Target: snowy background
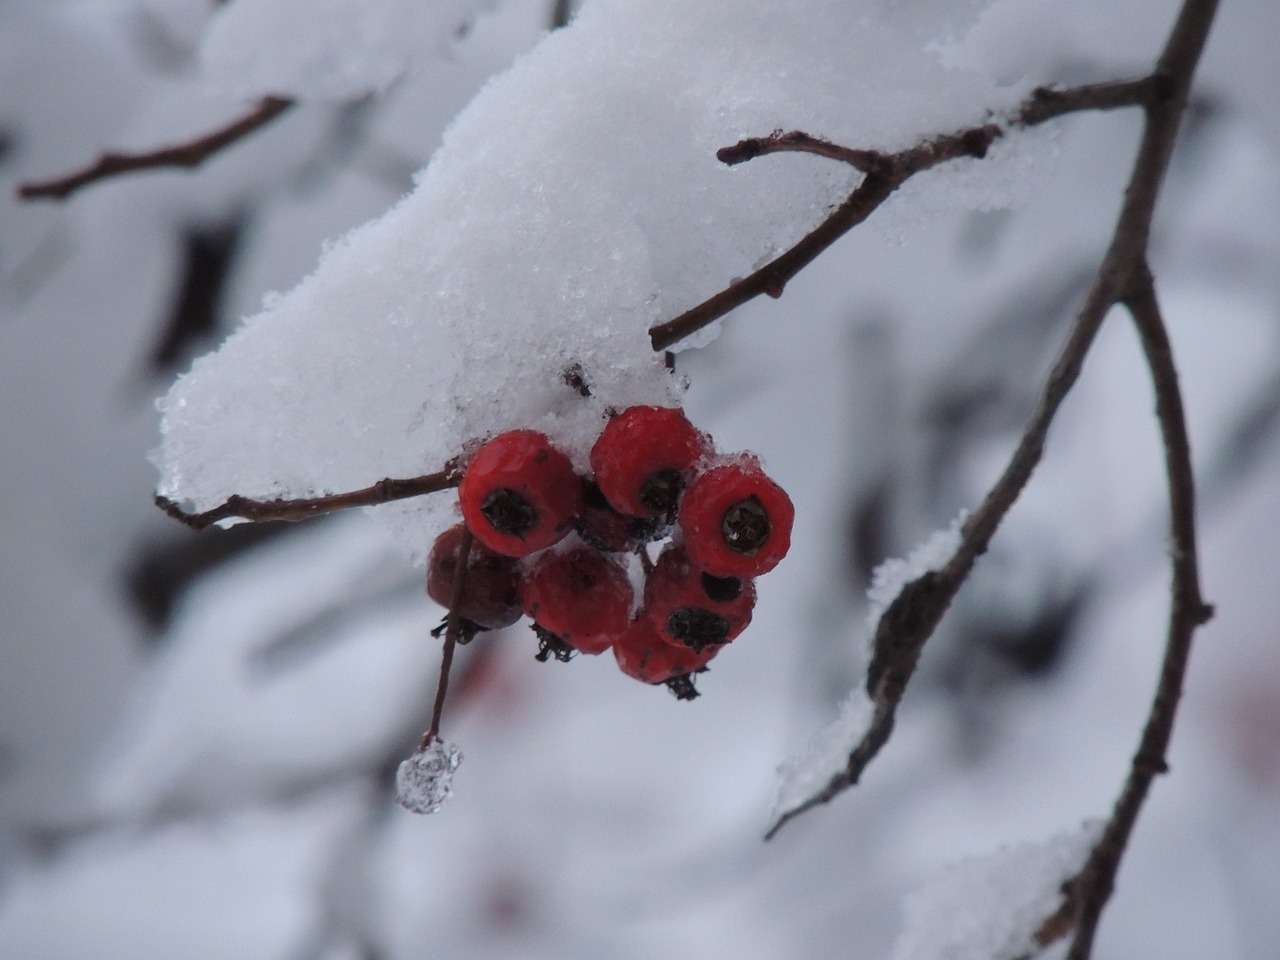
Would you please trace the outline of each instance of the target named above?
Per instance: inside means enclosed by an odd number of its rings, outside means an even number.
[[[549,36],[551,0],[322,3],[283,0],[0,0],[0,959],[745,958],[1003,957],[1111,806],[1146,711],[1163,640],[1167,589],[1161,456],[1136,338],[1120,314],[1106,327],[1052,433],[1046,461],[927,651],[893,740],[857,789],[763,843],[783,761],[800,752],[858,682],[871,569],[914,548],[974,503],[1002,466],[1111,229],[1139,127],[1136,115],[1081,115],[922,182],[836,246],[773,300],[740,309],[711,344],[678,356],[687,412],[724,450],[755,449],[798,505],[792,555],[762,582],[755,620],[685,703],[623,677],[606,657],[540,665],[524,625],[462,650],[444,730],[466,753],[449,806],[429,819],[406,814],[390,800],[390,775],[424,729],[436,677],[435,608],[411,559],[452,504],[192,535],[150,505],[157,482],[186,497],[365,484],[497,427],[539,418],[575,433],[562,396],[536,392],[555,349],[518,356],[518,344],[592,345],[606,395],[649,398],[670,389],[643,356],[641,331],[719,288],[806,229],[850,182],[845,171],[809,157],[772,157],[731,171],[700,163],[725,142],[785,125],[876,147],[971,123],[1038,83],[1111,79],[1148,70],[1176,10],[1172,0],[742,4],[741,0],[585,0],[579,21]],[[1239,0],[1222,8],[1155,226],[1152,260],[1181,370],[1201,485],[1204,589],[1219,615],[1199,636],[1170,763],[1139,823],[1095,957],[1271,960],[1280,953],[1280,591],[1280,141],[1278,7]],[[63,204],[15,201],[14,185],[75,169],[105,148],[148,148],[214,129],[267,92],[299,97],[299,106],[195,172],[145,173],[92,186]],[[166,473],[147,460],[162,438],[155,399],[235,329],[247,361],[209,360],[179,387],[250,412],[230,428],[171,420]]]

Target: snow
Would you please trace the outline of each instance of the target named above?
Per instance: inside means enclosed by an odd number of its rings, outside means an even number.
[[[396,800],[405,809],[418,814],[431,814],[439,811],[452,794],[452,779],[463,758],[461,750],[452,742],[435,737],[398,766],[396,777]]]
[[[590,957],[881,959],[893,953],[903,897],[952,863],[1107,812],[1128,766],[1158,668],[1168,601],[1164,495],[1147,376],[1123,316],[1110,320],[1050,436],[1045,460],[928,648],[889,744],[858,788],[761,845],[779,759],[835,711],[865,658],[865,580],[880,556],[901,555],[981,495],[1005,462],[1086,275],[1105,248],[1141,119],[1132,111],[1055,122],[1059,161],[1036,169],[1028,201],[1009,213],[966,215],[972,196],[917,216],[920,198],[879,213],[804,271],[777,301],[762,298],[727,318],[718,341],[679,357],[686,409],[724,448],[757,450],[798,507],[792,554],[762,585],[752,628],[715,662],[691,705],[626,679],[604,657],[538,665],[524,627],[461,648],[444,729],[467,748],[466,771],[445,817],[415,818],[395,807],[390,775],[424,730],[440,649],[427,638],[441,614],[384,532],[360,518],[290,529],[298,548],[246,552],[202,578],[161,633],[142,628],[119,587],[142,549],[198,539],[151,508],[152,391],[141,372],[180,266],[174,240],[186,226],[241,211],[251,228],[228,289],[226,320],[257,311],[264,290],[288,290],[313,268],[319,244],[388,209],[471,93],[546,30],[548,0],[506,0],[464,39],[358,106],[306,103],[197,171],[143,174],[98,185],[60,206],[0,201],[0,384],[4,642],[0,643],[0,953],[35,960],[217,956],[491,960]],[[1280,794],[1275,624],[1280,617],[1278,524],[1277,159],[1273,39],[1274,3],[1243,0],[1215,23],[1196,115],[1165,184],[1151,257],[1180,367],[1201,475],[1204,585],[1219,614],[1199,638],[1169,762],[1142,814],[1099,934],[1096,956],[1272,960],[1280,954]],[[0,5],[0,129],[11,141],[0,162],[3,186],[73,168],[107,145],[147,147],[212,127],[245,108],[203,96],[194,71],[157,66],[130,15],[144,7],[195,38],[204,0],[132,0],[54,5],[28,0]],[[1176,7],[1168,0],[998,1],[969,36],[943,4],[896,2],[897,26],[920,37],[950,30],[942,56],[1023,83],[1111,79],[1146,68]],[[1032,675],[993,650],[1034,630],[1047,600],[1081,590],[1057,661]],[[653,263],[705,257],[673,229],[648,246]],[[853,562],[849,521],[869,517],[871,534]],[[778,70],[832,69],[797,55]],[[812,158],[759,160],[780,173]],[[108,799],[91,789],[91,769],[113,788]],[[698,243],[710,229],[680,217]],[[932,917],[920,939],[941,940]]]
[[[508,73],[494,80],[456,120],[413,192],[388,212],[328,247],[315,272],[292,292],[273,297],[214,354],[199,360],[164,399],[159,493],[201,510],[235,493],[253,497],[302,496],[361,487],[385,476],[413,476],[437,470],[468,442],[515,426],[543,430],[581,462],[608,406],[679,403],[681,391],[648,346],[647,329],[715,292],[812,229],[856,182],[852,171],[813,157],[771,157],[731,170],[715,161],[714,150],[743,136],[794,126],[843,142],[887,148],[903,147],[932,132],[971,123],[1018,98],[975,70],[947,69],[913,37],[836,0],[745,8],[730,0],[602,2],[587,5],[570,27],[550,35]],[[418,554],[444,520],[441,500],[377,507],[376,512]],[[971,184],[953,192],[951,205],[983,207],[1003,192]],[[562,382],[563,371],[580,364],[594,395],[586,401]],[[967,161],[953,166],[1000,177],[1001,164]]]
[[[890,960],[1010,960],[1038,953],[1034,934],[1061,904],[1061,885],[1080,870],[1101,833],[1102,823],[1088,823],[1078,830],[1038,844],[1024,843],[952,865],[906,899],[903,906],[903,931],[895,946]]]
[[[960,545],[962,527],[969,514],[965,511],[951,522],[947,528],[936,531],[904,558],[888,558],[872,572],[872,581],[867,593],[870,604],[867,616],[868,629],[873,632],[880,619],[905,586],[929,572],[941,569],[952,557]]]
[[[467,29],[477,13],[491,4],[484,0],[234,0],[221,7],[205,33],[200,48],[201,67],[207,86],[222,93],[245,97],[275,95],[306,100],[351,100],[382,91],[430,57],[448,53],[455,39]]]

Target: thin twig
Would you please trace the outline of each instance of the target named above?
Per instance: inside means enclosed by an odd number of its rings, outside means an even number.
[[[62,200],[89,184],[126,173],[165,167],[195,168],[215,154],[267,124],[292,106],[294,101],[279,97],[269,96],[262,99],[251,111],[221,128],[186,142],[139,153],[104,152],[93,164],[64,176],[43,181],[28,182],[18,186],[17,195],[25,200],[45,198]]]
[[[457,550],[456,574],[451,593],[446,631],[443,644],[441,665],[436,695],[430,725],[421,742],[420,749],[424,749],[439,737],[439,729],[446,697],[454,653],[463,629],[463,618],[458,615],[467,577],[467,568],[473,537],[469,529],[464,526]]]
[[[1155,75],[1145,78],[1061,89],[1039,88],[1003,123],[987,123],[931,139],[896,153],[844,147],[799,131],[777,132],[767,137],[746,138],[717,152],[718,159],[731,166],[765,155],[782,152],[810,153],[849,164],[866,175],[854,192],[817,227],[791,248],[756,271],[676,317],[649,329],[653,349],[664,350],[761,294],[779,297],[788,282],[823,251],[874,212],[895,190],[913,176],[945,162],[963,157],[983,157],[993,141],[1014,129],[1034,126],[1067,113],[1143,105],[1151,101],[1158,86]]]
[[[1174,26],[1150,82],[1127,83],[1125,95],[1139,97],[1146,109],[1146,122],[1113,237],[1065,343],[1047,379],[1036,409],[1003,473],[961,529],[961,544],[945,566],[906,585],[878,622],[866,687],[874,706],[871,725],[840,770],[814,795],[782,815],[765,836],[771,839],[790,820],[852,787],[890,736],[896,712],[923,647],[1039,463],[1047,433],[1061,403],[1077,379],[1086,356],[1107,313],[1115,305],[1140,299],[1151,284],[1146,255],[1155,203],[1167,169],[1190,90],[1191,79],[1216,9],[1216,0],[1187,0]],[[1100,86],[1079,89],[1082,104],[1098,102]],[[1117,88],[1109,103],[1120,99],[1122,91]],[[1087,953],[1073,956],[1074,960],[1083,960]]]
[[[1138,816],[1156,776],[1168,771],[1166,759],[1195,631],[1212,617],[1213,609],[1203,601],[1199,583],[1195,515],[1195,486],[1185,416],[1172,351],[1149,272],[1144,283],[1125,300],[1138,330],[1155,389],[1156,413],[1162,436],[1170,500],[1170,554],[1172,570],[1172,600],[1165,651],[1154,699],[1125,783],[1102,836],[1081,872],[1068,885],[1064,902],[1074,909],[1075,936],[1067,960],[1088,960],[1099,918],[1114,888],[1114,879]]]
[[[385,478],[367,487],[352,491],[309,498],[257,500],[234,494],[221,504],[206,511],[195,513],[184,511],[175,501],[160,495],[155,495],[155,503],[168,515],[199,531],[226,519],[236,518],[252,521],[282,521],[295,522],[338,510],[361,506],[371,506],[440,491],[457,486],[461,478],[460,462],[455,458],[439,472],[406,479]]]

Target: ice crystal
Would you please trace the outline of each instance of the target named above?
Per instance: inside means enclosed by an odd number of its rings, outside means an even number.
[[[438,812],[451,795],[453,775],[464,757],[457,745],[449,741],[434,738],[398,766],[396,778],[396,799],[404,807],[413,813],[426,814]]]

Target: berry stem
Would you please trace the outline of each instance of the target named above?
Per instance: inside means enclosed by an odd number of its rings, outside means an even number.
[[[448,687],[454,652],[462,632],[463,618],[456,612],[460,607],[467,576],[467,566],[473,539],[471,532],[465,526],[459,542],[457,557],[457,573],[454,581],[443,645],[441,665],[436,695],[430,725],[421,742],[420,748],[424,748],[439,738],[439,728]]]

